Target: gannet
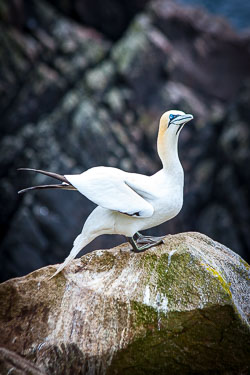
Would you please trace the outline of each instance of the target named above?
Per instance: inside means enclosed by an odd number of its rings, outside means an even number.
[[[134,173],[130,173],[116,168],[101,166],[92,168],[80,174],[60,175],[56,173],[28,168],[19,168],[19,170],[33,171],[47,175],[62,182],[58,184],[34,186],[18,191],[21,193],[37,189],[57,188],[69,190],[76,190],[85,196],[97,205],[85,222],[81,233],[76,237],[70,254],[58,268],[51,278],[63,270],[76,256],[83,248],[97,237],[103,234],[117,234],[126,236],[132,246],[132,251],[140,252],[162,243],[162,237],[143,236],[139,232],[156,226],[169,220],[176,216],[181,210],[183,202],[184,172],[178,156],[178,139],[181,130],[186,123],[193,119],[193,115],[177,110],[170,110],[161,115],[157,141],[157,150],[162,163],[162,169],[156,173],[150,176]]]

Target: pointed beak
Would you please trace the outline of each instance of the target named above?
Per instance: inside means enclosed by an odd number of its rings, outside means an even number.
[[[180,115],[174,119],[173,124],[177,125],[181,125],[186,123],[192,120],[193,119],[193,115],[189,114],[183,114],[185,115]]]

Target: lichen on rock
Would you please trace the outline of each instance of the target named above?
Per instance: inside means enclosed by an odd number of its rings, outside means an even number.
[[[0,333],[3,346],[32,362],[45,374],[166,374],[214,373],[223,374],[232,374],[247,373],[250,368],[249,354],[250,342],[249,315],[249,269],[240,257],[224,246],[199,233],[184,233],[173,236],[166,236],[163,244],[140,254],[132,253],[127,243],[113,249],[95,251],[73,261],[64,272],[51,280],[47,280],[56,268],[51,266],[36,271],[22,278],[7,281],[0,286]]]

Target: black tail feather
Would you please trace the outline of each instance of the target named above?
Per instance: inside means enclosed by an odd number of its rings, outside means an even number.
[[[30,168],[19,168],[16,170],[23,171],[31,171],[43,174],[50,177],[54,178],[58,180],[66,183],[70,185],[71,185],[67,179],[62,175],[52,172]]]
[[[57,189],[72,190],[78,190],[71,185],[65,184],[51,184],[49,185],[40,185],[26,188],[19,191],[18,190],[18,194],[22,194],[29,191],[33,190],[50,189]]]
[[[18,190],[18,194],[21,194],[31,190],[48,189],[56,189],[73,190],[77,190],[64,176],[53,172],[49,172],[47,171],[30,168],[18,168],[19,171],[31,171],[43,174],[50,177],[54,178],[62,182],[61,184],[41,185],[26,188],[19,191]]]

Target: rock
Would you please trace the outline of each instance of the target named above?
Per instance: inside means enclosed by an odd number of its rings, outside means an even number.
[[[135,14],[142,10],[148,2],[148,0],[128,0],[125,2],[121,0],[99,0],[94,2],[90,0],[72,0],[74,1],[66,0],[67,1],[54,0],[53,3],[60,9],[69,14],[84,24],[92,27],[98,30],[111,39],[117,40],[126,29],[129,23]]]
[[[10,280],[0,285],[0,328],[1,342],[5,349],[15,352],[33,363],[45,374],[166,374],[189,374],[193,373],[206,374],[247,374],[250,369],[249,351],[250,347],[249,302],[249,266],[236,254],[224,246],[201,234],[192,232],[165,237],[164,244],[140,254],[131,253],[128,243],[109,250],[97,250],[74,261],[60,274],[51,280],[47,280],[55,270],[54,265],[36,271],[22,278]]]
[[[0,347],[0,373],[4,375],[6,374],[19,375],[27,374],[28,375],[44,375],[46,374],[38,369],[35,365],[13,352],[6,349]]]
[[[26,16],[25,11],[24,1],[22,0],[18,0],[14,1],[7,2],[1,1],[0,4],[0,21],[8,24],[12,24],[16,27],[21,28],[24,26]]]
[[[176,2],[162,0],[151,1],[150,6],[153,16],[153,22],[163,34],[167,36],[172,46],[171,67],[171,75],[175,80],[180,81],[187,86],[199,91],[201,95],[224,100],[233,99],[238,91],[242,86],[242,80],[245,75],[249,75],[249,52],[248,48],[249,42],[249,38],[245,39],[236,34],[223,19],[212,17],[200,9],[180,7]],[[247,49],[247,60],[243,57]],[[235,71],[238,71],[235,77]],[[226,65],[227,69],[223,69]]]

